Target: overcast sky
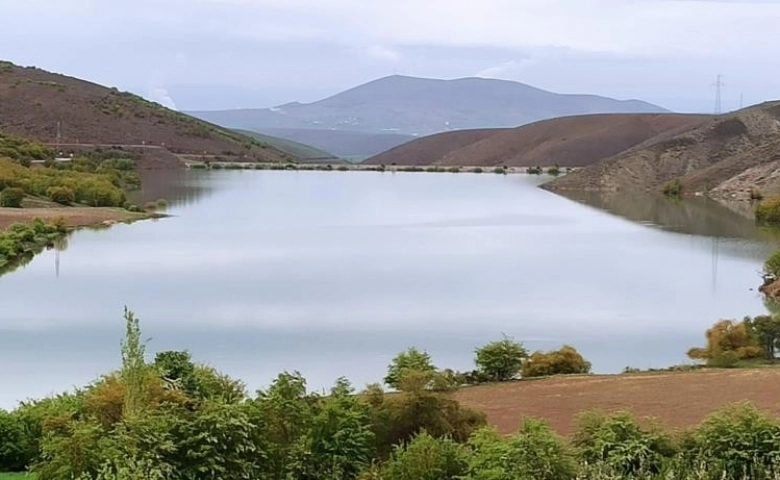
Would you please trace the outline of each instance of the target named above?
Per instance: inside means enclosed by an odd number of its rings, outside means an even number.
[[[716,74],[724,74],[723,108],[738,108],[741,94],[745,105],[780,98],[780,0],[739,0],[0,0],[0,57],[24,65],[32,65],[132,91],[180,109],[207,109],[270,106],[297,100],[310,102],[381,76],[396,74],[442,78],[481,76],[515,80],[561,93],[592,93],[621,98],[640,98],[679,111],[711,112],[714,108]]]

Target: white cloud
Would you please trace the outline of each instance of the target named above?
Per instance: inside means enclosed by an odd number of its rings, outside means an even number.
[[[177,108],[175,102],[169,93],[165,88],[158,87],[150,90],[146,95],[147,99],[151,101],[156,102],[168,108],[176,110]]]

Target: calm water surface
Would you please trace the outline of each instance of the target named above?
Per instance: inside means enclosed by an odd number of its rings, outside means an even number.
[[[648,198],[563,198],[537,188],[538,178],[522,176],[332,172],[190,172],[146,183],[144,196],[171,198],[171,218],[72,234],[64,252],[45,251],[24,269],[0,278],[0,407],[83,384],[118,366],[123,305],[135,310],[150,341],[148,350],[187,349],[198,359],[245,380],[251,389],[263,387],[281,370],[300,370],[317,390],[328,386],[340,375],[348,376],[358,387],[381,379],[392,355],[412,345],[429,350],[440,367],[471,369],[474,347],[507,333],[534,349],[550,349],[571,343],[591,360],[597,372],[618,372],[626,366],[660,367],[685,361],[686,348],[703,342],[703,330],[718,319],[760,314],[765,311],[755,290],[761,264],[774,246],[748,219],[728,209],[704,202],[679,204]]]

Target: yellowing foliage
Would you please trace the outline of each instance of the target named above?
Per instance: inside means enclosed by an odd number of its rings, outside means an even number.
[[[707,346],[703,348],[691,348],[687,354],[691,359],[708,361],[708,363],[722,359],[729,359],[740,360],[758,358],[762,356],[763,351],[758,340],[745,323],[732,320],[722,320],[706,331]]]

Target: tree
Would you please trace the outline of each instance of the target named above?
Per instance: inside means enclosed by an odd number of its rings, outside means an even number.
[[[75,202],[75,192],[71,188],[65,187],[51,187],[46,191],[47,197],[52,201],[64,205],[69,205]]]
[[[780,342],[780,318],[767,315],[762,316],[758,316],[754,318],[746,317],[744,321],[747,327],[758,340],[767,359],[771,360],[775,359],[775,352]]]
[[[493,381],[509,381],[516,377],[520,370],[524,359],[528,356],[527,352],[522,344],[509,337],[505,336],[502,340],[492,342],[475,350],[476,356],[475,362],[479,371],[483,373]]]
[[[186,351],[164,351],[156,354],[154,362],[154,366],[158,369],[164,381],[173,388],[182,390],[188,395],[192,397],[196,396],[198,387],[195,375],[195,366],[191,359],[190,353]]]
[[[414,371],[424,373],[435,373],[436,367],[432,364],[431,357],[427,352],[418,350],[414,346],[407,350],[396,355],[392,361],[388,368],[388,372],[384,380],[386,384],[394,388],[399,388],[401,384],[403,377],[408,371]]]
[[[436,438],[426,433],[422,433],[406,444],[397,446],[394,451],[382,478],[386,480],[457,480],[467,473],[468,463],[468,453],[466,449],[449,438]]]
[[[590,372],[591,364],[577,350],[570,346],[564,345],[561,349],[544,353],[540,351],[535,352],[527,359],[523,363],[521,371],[523,377],[534,377],[555,375],[578,374],[586,374]]]
[[[122,361],[121,378],[125,386],[125,392],[123,408],[123,417],[128,418],[139,415],[146,407],[148,402],[147,393],[147,376],[148,370],[145,360],[145,345],[141,338],[141,332],[138,318],[125,306],[124,315],[126,326],[126,333],[122,345]]]
[[[707,345],[703,348],[692,348],[686,353],[691,359],[707,361],[708,365],[717,366],[731,366],[739,360],[759,358],[763,354],[763,350],[752,330],[748,326],[745,321],[739,322],[732,320],[722,320],[706,331]]]
[[[25,193],[23,189],[15,187],[8,187],[3,189],[0,193],[0,207],[19,208],[22,206],[22,202],[25,196]]]
[[[777,251],[764,263],[763,276],[765,284],[768,284],[780,278],[780,251]]]

